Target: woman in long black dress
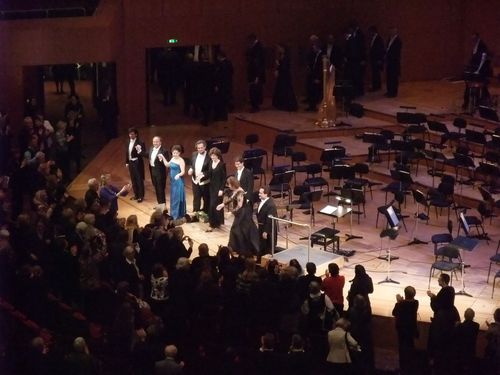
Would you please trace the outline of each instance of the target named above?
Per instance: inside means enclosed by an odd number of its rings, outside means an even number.
[[[276,50],[276,67],[275,71],[276,83],[274,91],[272,104],[277,109],[287,111],[296,111],[298,107],[296,97],[292,85],[292,80],[290,68],[290,59],[286,47],[282,45],[277,45]]]
[[[218,148],[214,147],[209,150],[209,155],[211,160],[208,171],[208,178],[210,179],[209,190],[210,195],[209,204],[209,222],[210,228],[206,231],[211,233],[214,228],[219,228],[224,222],[224,214],[223,210],[217,210],[218,205],[223,202],[223,195],[226,178],[226,168],[224,163],[222,160],[222,156],[221,152]]]
[[[216,209],[223,211],[224,207],[227,205],[234,216],[234,220],[231,227],[228,246],[233,250],[244,255],[254,255],[258,253],[259,249],[259,237],[257,227],[252,218],[253,211],[251,205],[247,203],[245,192],[236,178],[232,176],[228,178],[229,194],[224,198],[224,202],[218,205]]]

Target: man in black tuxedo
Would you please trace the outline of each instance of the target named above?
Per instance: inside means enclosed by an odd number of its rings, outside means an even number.
[[[233,87],[233,66],[230,60],[226,56],[225,52],[220,49],[217,53],[217,60],[215,64],[214,79],[215,90],[214,99],[214,121],[227,121],[228,117],[228,112],[231,106]]]
[[[137,129],[131,127],[128,132],[129,140],[126,152],[126,165],[129,171],[129,172],[134,193],[134,196],[129,199],[138,201],[139,203],[143,201],[144,197],[144,164],[142,154],[146,152],[145,144],[139,138]]]
[[[398,31],[396,27],[391,27],[390,32],[390,38],[387,45],[386,56],[386,76],[387,92],[385,95],[388,97],[395,97],[398,95],[398,91],[399,81],[401,69],[401,58],[402,42],[398,34]]]
[[[488,48],[484,42],[480,37],[478,33],[474,33],[472,36],[473,47],[470,59],[466,69],[470,74],[465,80],[484,83],[480,91],[474,93],[474,101],[477,105],[479,102],[489,98],[488,85],[488,79],[492,74],[491,63],[489,55]],[[462,107],[464,110],[468,108],[471,94],[469,85],[466,85],[464,93],[464,103]],[[471,108],[472,112],[476,108]]]
[[[346,78],[351,80],[354,92],[354,96],[356,97],[364,95],[364,80],[366,64],[366,59],[365,40],[364,35],[355,21],[352,21],[349,27],[349,31],[345,47],[346,69]]]
[[[378,33],[376,26],[372,26],[368,29],[370,37],[369,54],[369,59],[371,71],[372,81],[372,86],[370,91],[377,91],[381,89],[381,72],[384,66],[385,50],[384,43],[382,37]]]
[[[311,50],[308,56],[307,77],[307,98],[308,106],[307,111],[316,111],[318,103],[322,100],[323,80],[323,65],[322,52],[319,41],[311,38],[312,42]]]
[[[166,180],[166,168],[162,161],[161,162],[158,156],[161,154],[166,160],[170,160],[170,156],[168,151],[162,146],[162,139],[158,136],[154,136],[152,142],[153,144],[148,154],[149,158],[149,165],[151,176],[152,183],[155,190],[158,206],[156,206],[156,209],[163,211],[165,207],[166,200],[165,196]]]
[[[272,226],[274,221],[269,218],[269,215],[277,216],[277,208],[274,201],[270,195],[271,191],[269,186],[259,188],[259,195],[260,201],[256,215],[257,217],[260,246],[260,255],[261,255],[271,252],[273,240],[276,245],[277,238],[277,225],[274,229],[274,240],[272,234],[273,230]]]
[[[239,182],[241,187],[245,192],[246,199],[251,202],[253,193],[254,185],[254,180],[252,171],[244,166],[244,160],[242,156],[236,156],[234,163],[236,168],[235,177]]]
[[[208,214],[209,200],[209,186],[210,180],[207,176],[210,163],[210,158],[206,150],[207,146],[205,140],[198,140],[195,144],[196,151],[192,155],[190,168],[188,170],[188,174],[192,179],[193,203],[193,212],[197,212],[201,210]],[[201,208],[201,201],[203,198],[203,208]]]
[[[247,80],[249,87],[249,95],[251,106],[251,112],[257,112],[263,101],[263,85],[265,82],[265,56],[264,49],[261,42],[257,38],[255,34],[250,34],[247,39],[248,43],[248,48],[246,53],[247,69]]]

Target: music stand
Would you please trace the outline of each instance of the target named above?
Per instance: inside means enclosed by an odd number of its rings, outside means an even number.
[[[463,226],[466,236],[459,236],[453,240],[450,244],[458,248],[461,254],[461,270],[462,274],[461,281],[461,290],[454,295],[462,295],[472,297],[472,295],[466,292],[465,289],[464,275],[465,273],[465,265],[463,257],[463,250],[471,252],[476,247],[479,242],[477,239],[469,237],[468,225],[466,221],[463,212],[460,215],[459,225]]]
[[[341,180],[345,180],[354,179],[355,177],[355,171],[353,167],[353,166],[346,164],[336,164],[338,165],[333,165],[330,170],[330,179],[334,179],[333,180],[337,179],[339,181],[339,185],[337,187],[333,187],[338,189]]]
[[[280,173],[274,174],[269,184],[271,191],[279,191],[281,199],[283,199],[285,195],[285,191],[288,195],[289,199],[289,203],[291,203],[290,183],[294,174],[294,170],[291,170]]]
[[[432,169],[428,169],[427,173],[432,176],[432,187],[436,186],[435,185],[435,176],[442,177],[444,173],[444,165],[442,170],[438,171],[436,169],[436,163],[438,160],[442,162],[441,163],[445,164],[447,160],[446,156],[441,152],[440,151],[432,150],[424,150],[424,154],[425,154],[427,158],[432,160]]]
[[[429,217],[424,213],[419,213],[419,205],[425,206],[427,204],[425,194],[419,190],[413,190],[413,195],[415,202],[416,200],[417,206],[416,204],[415,226],[413,234],[414,236],[413,240],[408,243],[408,245],[421,244],[428,244],[428,242],[420,240],[416,237],[418,232],[418,226],[419,220],[429,220]]]
[[[362,139],[364,143],[370,143],[371,145],[369,148],[369,156],[370,154],[370,147],[373,151],[369,157],[369,162],[377,162],[377,163],[381,161],[379,156],[378,151],[381,147],[385,147],[387,144],[387,138],[382,134],[365,132]]]
[[[362,190],[358,189],[342,189],[342,196],[338,196],[336,197],[339,203],[344,202],[350,204],[350,233],[346,234],[346,242],[353,239],[361,239],[364,237],[360,236],[353,235],[353,222],[352,224],[353,219],[352,217],[353,213],[360,214],[359,212],[353,212],[353,201],[359,202],[364,199],[364,194]]]
[[[500,121],[497,113],[495,109],[493,108],[488,107],[484,106],[479,106],[479,111],[480,117],[488,120],[498,122]]]
[[[304,193],[304,197],[307,202],[310,203],[310,211],[311,215],[310,220],[311,227],[314,227],[315,223],[315,213],[314,202],[316,202],[320,201],[322,196],[323,190],[314,190],[316,191],[312,191]]]
[[[448,135],[449,131],[446,125],[446,124],[437,121],[433,121],[429,120],[427,123],[430,131],[433,131],[441,134],[441,144],[442,144],[447,140],[446,135]]]
[[[391,257],[391,241],[397,238],[398,234],[399,226],[399,220],[395,211],[393,207],[389,206],[384,214],[386,215],[390,228],[387,228],[381,231],[380,236],[381,240],[385,237],[389,237],[389,241],[385,256],[379,256],[378,259],[385,260],[388,262],[387,273],[386,278],[377,284],[390,283],[399,284],[399,282],[394,280],[390,277],[391,275],[391,262],[400,258],[392,255]]]
[[[341,146],[333,146],[333,147],[326,149],[323,150],[320,157],[320,160],[322,164],[327,166],[327,170],[330,170],[335,163],[337,161],[342,160],[346,158],[346,152],[345,147]]]

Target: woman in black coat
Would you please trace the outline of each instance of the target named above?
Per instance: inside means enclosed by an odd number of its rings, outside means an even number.
[[[210,179],[209,190],[210,195],[209,204],[209,223],[210,227],[206,232],[212,232],[213,228],[219,228],[224,222],[224,210],[217,210],[217,206],[223,202],[223,196],[226,180],[226,168],[224,163],[222,160],[222,155],[220,150],[213,146],[208,153],[211,159],[208,171],[208,178]]]

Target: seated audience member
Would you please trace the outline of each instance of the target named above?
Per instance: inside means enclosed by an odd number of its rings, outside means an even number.
[[[269,375],[281,374],[283,370],[283,358],[280,354],[275,351],[275,346],[276,342],[274,334],[270,333],[265,333],[261,338],[261,346],[255,356],[255,366],[256,374]]]
[[[198,281],[200,276],[202,272],[208,270],[215,278],[217,275],[217,262],[216,258],[209,255],[209,249],[207,243],[201,243],[198,247],[199,256],[194,258],[191,263],[191,270],[194,276],[196,281]]]

